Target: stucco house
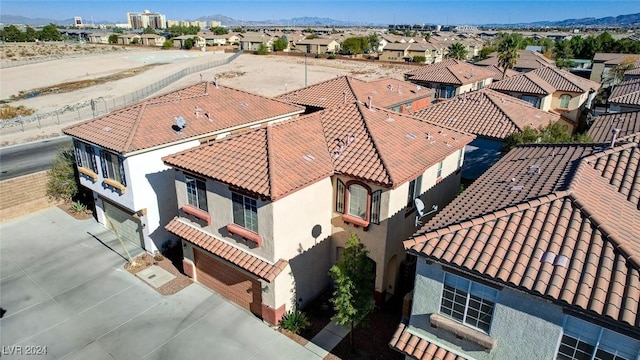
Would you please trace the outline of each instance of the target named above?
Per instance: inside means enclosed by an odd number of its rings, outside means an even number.
[[[624,62],[640,63],[640,55],[636,54],[608,53],[596,53],[593,58],[591,75],[590,76],[590,80],[607,85],[614,83],[611,71],[614,67],[618,66]],[[637,67],[637,65],[633,67]]]
[[[406,113],[422,109],[430,105],[434,98],[434,91],[403,81],[391,78],[382,78],[367,82],[348,76],[342,76],[318,83],[277,96],[276,99],[304,106],[306,114],[332,107],[344,105],[356,101],[363,103],[370,102],[376,106],[402,113]]]
[[[420,110],[412,111],[411,115],[421,119],[469,133],[478,136],[472,142],[465,147],[465,163],[462,170],[462,179],[473,180],[477,178],[500,159],[502,155],[501,151],[505,144],[505,139],[514,133],[523,131],[526,127],[538,128],[560,120],[560,115],[543,111],[535,108],[525,101],[486,88],[474,92],[461,94]]]
[[[584,111],[590,109],[592,101],[600,88],[600,84],[580,77],[565,70],[552,67],[545,67],[493,83],[489,87],[494,90],[516,97],[531,103],[535,107],[545,111],[551,111],[562,115],[564,122],[573,129],[579,124],[580,118]]]
[[[80,184],[93,192],[98,223],[116,231],[121,238],[132,242],[150,252],[160,249],[174,237],[163,228],[177,212],[177,203],[174,186],[174,173],[162,162],[161,157],[197,146],[204,142],[220,138],[237,131],[267,123],[286,120],[297,116],[305,110],[301,107],[208,82],[201,82],[191,86],[118,109],[106,115],[64,128],[63,132],[73,138],[75,147]]]
[[[161,47],[167,39],[163,36],[155,34],[141,34],[140,36],[140,40],[142,44],[142,45],[151,46]]]
[[[513,69],[518,72],[527,72],[546,67],[555,67],[555,61],[547,58],[544,55],[532,50],[519,50],[517,59]],[[492,66],[490,65],[498,66],[499,62],[498,53],[491,53],[488,58],[474,63],[475,65],[482,66]]]
[[[382,49],[378,60],[384,61],[388,61],[405,62],[409,60],[408,51],[410,44],[405,42],[406,43],[387,43]]]
[[[300,50],[306,53],[318,55],[330,53],[337,53],[340,49],[340,45],[335,39],[327,38],[316,38],[312,39],[304,39],[300,40],[295,43],[295,49]]]
[[[238,34],[240,50],[255,51],[259,49],[261,44],[265,45],[270,52],[273,47],[273,42],[277,38],[260,33],[253,32],[251,33],[242,33]]]
[[[612,112],[620,112],[640,110],[640,79],[629,80],[624,81],[614,86],[608,99],[609,111]]]
[[[442,206],[455,196],[459,185],[464,146],[472,140],[473,136],[381,108],[357,102],[350,102],[287,121],[238,134],[163,158],[164,162],[174,168],[179,215],[167,225],[167,229],[182,239],[185,272],[197,281],[210,287],[272,324],[277,324],[285,312],[308,303],[329,284],[328,269],[340,257],[350,233],[355,233],[368,249],[375,269],[375,297],[379,304],[403,287],[399,276],[404,256],[402,240],[414,232],[416,219],[415,199],[420,197],[430,208],[434,205]]]
[[[114,33],[112,33],[95,32],[88,35],[88,41],[91,43],[104,44],[108,44],[109,42],[109,37]]]
[[[436,99],[446,99],[464,93],[477,90],[490,85],[493,81],[494,73],[481,67],[456,59],[448,59],[438,63],[420,67],[404,74],[406,80],[418,85],[436,90]]]
[[[185,47],[185,42],[189,39],[193,39],[193,47],[196,48],[205,48],[207,44],[207,42],[205,38],[199,35],[180,35],[182,36],[177,36],[172,38],[171,40],[173,41],[173,46],[181,49]]]
[[[118,44],[127,45],[134,44],[136,43],[141,44],[141,35],[139,34],[121,34],[119,35],[118,36]]]
[[[640,150],[635,142],[623,142],[607,148],[599,144],[562,145],[539,144],[516,147],[404,244],[408,252],[418,258],[413,300],[409,321],[400,325],[389,345],[411,358],[419,359],[532,360],[565,359],[620,359],[637,360],[640,356],[640,200],[638,195],[639,173],[627,170],[640,167]]]

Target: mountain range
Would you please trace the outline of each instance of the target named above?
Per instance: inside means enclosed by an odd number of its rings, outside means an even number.
[[[308,17],[302,17],[287,19],[276,19],[257,21],[247,21],[235,19],[217,14],[194,19],[200,21],[219,21],[225,26],[231,27],[238,26],[274,25],[279,26],[313,26],[317,27],[324,26],[380,26],[385,27],[389,24],[382,24],[366,23],[360,22],[356,23],[328,18]],[[510,24],[476,24],[480,25],[494,27],[584,27],[629,27],[640,26],[640,13],[621,15],[614,17],[570,19],[558,21],[541,21],[528,23]],[[60,20],[44,18],[32,18],[16,15],[10,15],[0,14],[0,23],[5,24],[21,24],[33,26],[44,25],[52,23],[60,25],[67,25],[73,23],[73,19],[66,19]],[[94,21],[95,24],[110,24],[114,21]]]

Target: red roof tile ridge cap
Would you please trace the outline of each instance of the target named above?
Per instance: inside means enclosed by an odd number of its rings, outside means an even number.
[[[354,88],[352,82],[355,79],[353,79],[349,76],[345,75],[345,79],[348,87],[352,93],[356,101],[360,101],[359,96],[359,95],[355,89]]]
[[[342,79],[346,79],[349,75],[345,75],[334,78],[331,78],[320,82],[309,85],[305,87],[289,91],[282,94],[278,95],[272,99],[279,100],[279,98],[294,94],[303,90],[309,89],[323,84]]]
[[[393,186],[394,182],[388,167],[381,153],[371,132],[367,122],[367,116],[365,116],[365,111],[361,108],[365,105],[357,104],[357,108],[360,113],[362,117],[362,122],[366,132],[369,138],[380,161],[389,181],[388,185]],[[380,108],[375,108],[379,110],[380,112]]]
[[[130,111],[137,107],[141,106],[143,102],[139,102],[127,105],[113,110],[107,113],[96,118],[89,119],[76,123],[67,126],[62,128],[61,131],[65,132],[66,131],[78,127],[82,125],[101,120],[101,119],[109,117],[115,114],[118,114],[126,111]]]
[[[592,162],[606,156],[626,150],[631,148],[638,147],[638,142],[627,142],[616,146],[612,148],[608,147],[601,151],[596,152],[592,154],[588,155],[581,159],[581,163],[585,163],[591,165]],[[630,136],[632,137],[637,134],[631,134],[626,137]]]
[[[541,85],[548,85],[549,89],[550,88],[554,90],[551,92],[555,92],[557,89],[552,85],[537,74],[535,72],[536,70],[532,71],[524,74],[525,77],[532,82],[533,86],[534,84],[538,89],[547,94],[549,94],[547,90]],[[541,68],[539,69],[543,69],[545,68]]]
[[[255,97],[261,98],[267,100],[275,101],[292,107],[296,107],[300,110],[304,111],[305,107],[278,99],[271,97],[269,97],[255,93],[254,93],[237,88],[231,86],[218,84],[219,89],[220,88],[226,88],[226,89],[238,92]],[[215,86],[213,86],[213,90],[216,90]],[[211,90],[210,88],[209,94],[211,94]]]
[[[124,146],[123,145],[122,153],[124,153],[128,152],[129,148],[131,145],[136,135],[138,129],[147,104],[146,102],[145,102],[141,104],[141,108],[138,113],[138,115],[134,123],[133,122],[133,126],[129,132],[127,139]]]
[[[275,184],[275,160],[273,156],[271,147],[273,142],[272,131],[274,130],[269,127],[271,126],[267,126],[265,130],[265,135],[267,159],[266,158],[267,165],[269,193],[269,197],[273,199],[274,196],[278,195]]]

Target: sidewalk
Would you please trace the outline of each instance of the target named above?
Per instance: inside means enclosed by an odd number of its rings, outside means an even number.
[[[342,340],[342,339],[348,335],[350,331],[348,327],[336,324],[334,320],[333,320],[310,341],[304,347],[323,358],[327,356],[333,348],[339,344]]]

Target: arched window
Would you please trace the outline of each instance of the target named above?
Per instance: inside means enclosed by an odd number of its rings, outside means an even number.
[[[565,94],[560,97],[560,105],[559,107],[564,109],[568,108],[570,100],[571,100],[571,96]]]
[[[370,222],[376,224],[380,224],[381,208],[380,210],[382,190],[373,191],[369,186],[359,181],[351,180],[345,184],[339,179],[336,180],[337,185],[336,190],[335,211],[343,214],[342,218],[345,222],[353,224],[357,226],[362,226],[366,230]]]

